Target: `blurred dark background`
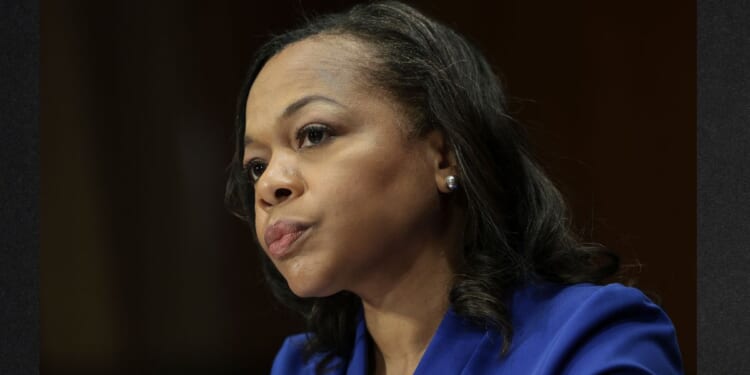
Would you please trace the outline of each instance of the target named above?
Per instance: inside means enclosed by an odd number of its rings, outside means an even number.
[[[265,374],[284,336],[302,330],[301,322],[274,302],[263,286],[248,228],[223,209],[226,169],[232,153],[232,130],[236,95],[254,50],[272,32],[284,31],[306,16],[349,7],[354,1],[277,0],[272,2],[226,1],[74,1],[41,3],[41,289],[41,373],[46,374]],[[627,263],[641,263],[630,270],[643,290],[657,296],[676,325],[687,373],[695,373],[696,347],[696,174],[695,3],[690,1],[570,2],[508,0],[504,1],[416,1],[408,2],[457,30],[480,46],[505,81],[516,116],[528,125],[538,156],[568,198],[581,233],[618,251]]]

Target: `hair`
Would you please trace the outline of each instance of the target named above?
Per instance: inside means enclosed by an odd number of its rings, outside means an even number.
[[[509,114],[501,83],[481,53],[456,32],[402,3],[388,1],[355,6],[346,12],[317,17],[298,28],[273,37],[257,51],[239,95],[236,120],[236,149],[230,166],[225,199],[228,209],[250,225],[257,241],[254,225],[253,186],[242,166],[246,103],[252,83],[266,62],[290,44],[314,36],[351,36],[369,47],[375,57],[366,71],[368,81],[385,90],[411,111],[412,131],[417,137],[435,129],[443,132],[455,154],[461,188],[452,194],[459,194],[466,213],[462,261],[451,287],[449,299],[455,313],[479,325],[501,331],[504,339],[503,353],[507,352],[513,332],[509,309],[504,299],[519,284],[535,280],[566,284],[585,282],[599,283],[619,270],[619,257],[600,245],[581,243],[574,234],[566,205],[561,195],[531,155],[525,131]],[[358,296],[345,291],[323,298],[300,298],[292,293],[283,277],[268,258],[262,253],[262,266],[267,283],[277,299],[303,316],[310,332],[306,349],[309,358],[315,354],[324,355],[317,367],[321,373],[334,357],[346,358],[351,354],[361,301]]]

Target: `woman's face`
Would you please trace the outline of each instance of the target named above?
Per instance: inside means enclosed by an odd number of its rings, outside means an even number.
[[[296,294],[302,297],[327,296],[345,289],[357,293],[383,280],[401,276],[426,249],[432,248],[440,230],[439,225],[441,166],[441,137],[432,136],[407,138],[410,122],[397,103],[383,91],[368,85],[367,78],[358,67],[372,60],[366,46],[349,38],[328,36],[309,38],[289,46],[266,63],[251,88],[246,105],[246,144],[243,161],[247,167],[250,178],[255,180],[255,226],[260,244]]]

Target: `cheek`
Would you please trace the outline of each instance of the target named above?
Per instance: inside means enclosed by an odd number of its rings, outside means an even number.
[[[255,218],[254,223],[256,238],[263,248],[266,248],[263,240],[263,229],[264,231],[263,223],[265,223],[267,219],[267,213],[263,210],[255,208]]]
[[[394,156],[387,157],[352,158],[346,163],[339,163],[326,180],[330,183],[326,198],[332,201],[329,207],[335,208],[341,214],[356,214],[357,212],[372,206],[378,207],[390,203],[386,200],[392,197],[395,190],[403,189],[397,187],[399,174],[398,168],[403,168],[403,164],[398,162]]]
[[[330,183],[325,199],[324,209],[338,228],[337,234],[360,247],[366,247],[371,244],[385,244],[409,234],[425,220],[425,214],[432,213],[433,206],[437,206],[437,190],[434,186],[433,178],[426,164],[415,155],[400,149],[398,150],[383,150],[357,158],[349,158],[347,163],[341,163],[322,183]]]

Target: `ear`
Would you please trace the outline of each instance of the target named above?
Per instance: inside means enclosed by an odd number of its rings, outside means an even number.
[[[456,159],[455,152],[452,146],[447,140],[443,132],[439,130],[432,130],[427,134],[426,138],[428,149],[429,161],[434,169],[435,182],[439,191],[443,193],[451,193],[446,184],[446,178],[451,175],[458,178],[458,169]]]

